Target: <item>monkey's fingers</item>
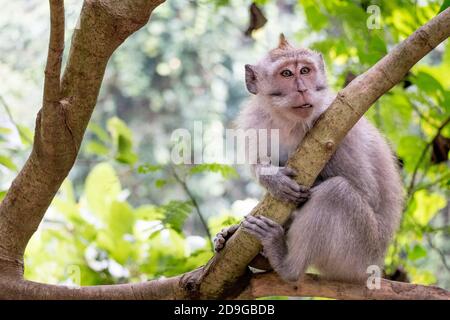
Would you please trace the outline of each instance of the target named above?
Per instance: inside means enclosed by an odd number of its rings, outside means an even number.
[[[297,203],[299,200],[299,195],[298,195],[294,193],[290,190],[282,190],[276,194],[275,197],[282,201],[291,202]]]
[[[277,228],[281,227],[281,225],[271,219],[261,215],[259,215],[258,218],[262,220],[269,226],[272,228]]]
[[[299,174],[294,169],[287,167],[282,167],[280,170],[282,174],[287,175],[285,176],[293,177]]]
[[[235,224],[237,225],[233,225],[229,227],[226,230],[228,238],[229,237],[236,232],[239,227],[239,224]]]
[[[219,251],[223,248],[226,241],[224,237],[219,233],[214,240],[214,247],[215,251]]]
[[[279,198],[284,201],[288,201],[297,203],[297,202],[301,201],[305,202],[308,198],[308,194],[306,194],[300,190],[293,190],[290,185],[285,184],[280,186],[278,191],[275,195],[276,197],[278,193],[278,198]]]
[[[261,242],[267,232],[256,224],[248,221],[246,220],[244,220],[242,224],[243,227],[246,232],[254,236]]]
[[[283,185],[296,192],[301,191],[301,187],[300,186],[296,181],[292,179],[287,176],[282,176],[280,179],[280,180]]]
[[[224,247],[227,240],[235,233],[239,226],[240,225],[233,225],[231,226],[223,229],[218,233],[214,239],[215,252],[220,250]]]
[[[256,225],[263,230],[263,231],[268,232],[270,231],[270,227],[264,220],[260,219],[260,216],[254,216],[248,215],[244,221],[246,221]]]

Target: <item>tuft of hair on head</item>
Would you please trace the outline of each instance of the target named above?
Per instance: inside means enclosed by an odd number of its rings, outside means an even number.
[[[279,39],[278,46],[275,48],[269,51],[269,55],[272,59],[276,59],[276,58],[285,54],[290,51],[296,50],[295,49],[287,40],[283,33],[281,33],[279,37]]]
[[[284,50],[294,49],[289,43],[286,38],[284,34],[282,33],[280,33],[279,37],[279,41],[277,49]]]

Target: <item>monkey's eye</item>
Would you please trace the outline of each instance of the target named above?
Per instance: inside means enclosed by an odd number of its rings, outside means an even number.
[[[300,74],[308,74],[310,72],[310,68],[306,67],[302,67],[300,70]]]
[[[293,74],[290,70],[286,69],[282,71],[281,74],[283,77],[289,77],[293,76]]]

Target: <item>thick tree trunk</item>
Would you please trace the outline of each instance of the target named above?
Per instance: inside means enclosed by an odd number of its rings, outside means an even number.
[[[107,62],[114,51],[127,37],[147,23],[153,9],[163,1],[157,0],[86,0],[81,11],[79,28],[74,33],[67,64],[61,81],[60,79],[64,32],[64,9],[62,0],[50,0],[51,14],[51,33],[44,89],[43,106],[36,119],[35,141],[31,155],[10,188],[0,207],[0,298],[11,299],[165,299],[243,297],[258,297],[265,294],[314,295],[336,298],[439,298],[450,299],[450,294],[444,290],[428,287],[400,284],[383,280],[382,291],[369,293],[361,286],[323,281],[313,276],[307,276],[295,287],[282,283],[274,274],[252,276],[247,269],[248,264],[260,250],[260,245],[246,233],[239,231],[230,240],[222,252],[216,256],[204,267],[177,277],[136,284],[85,287],[76,289],[30,282],[23,279],[23,253],[30,238],[37,228],[57,191],[74,164],[86,128],[95,106]],[[311,185],[344,136],[374,101],[400,81],[410,68],[450,34],[450,9],[447,9],[416,32],[373,67],[340,92],[330,108],[320,119],[289,162],[300,174],[298,182],[305,185]],[[267,195],[251,214],[263,214],[281,223],[287,219],[293,208]]]
[[[37,228],[44,214],[60,186],[74,164],[86,128],[95,106],[105,69],[110,57],[115,50],[126,38],[146,24],[153,9],[160,4],[162,0],[93,0],[85,1],[80,14],[79,27],[75,30],[66,67],[61,82],[60,78],[61,58],[64,45],[64,11],[63,0],[50,0],[51,16],[51,33],[45,78],[43,106],[37,115],[34,144],[31,154],[0,205],[0,271],[2,276],[7,274],[21,278],[23,271],[23,253],[30,238]]]

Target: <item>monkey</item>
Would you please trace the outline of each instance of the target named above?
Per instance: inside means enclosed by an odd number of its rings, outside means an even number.
[[[256,180],[277,199],[294,202],[298,205],[292,214],[288,225],[283,226],[262,215],[255,216],[247,215],[240,224],[244,230],[258,239],[263,247],[262,253],[268,260],[272,269],[285,281],[296,282],[311,267],[326,279],[353,282],[367,281],[368,266],[382,266],[387,247],[399,225],[403,206],[403,190],[398,166],[390,146],[383,136],[365,117],[361,118],[347,134],[321,172],[311,188],[298,184],[294,179],[297,173],[292,169],[285,166],[288,157],[294,151],[320,115],[325,111],[335,98],[327,82],[324,59],[320,53],[306,48],[295,48],[281,34],[278,47],[271,50],[256,65],[245,65],[245,84],[252,96],[237,118],[237,127],[244,129],[279,129],[279,159],[257,162],[251,165]],[[220,251],[239,226],[233,226],[219,232],[214,240],[216,251]]]

